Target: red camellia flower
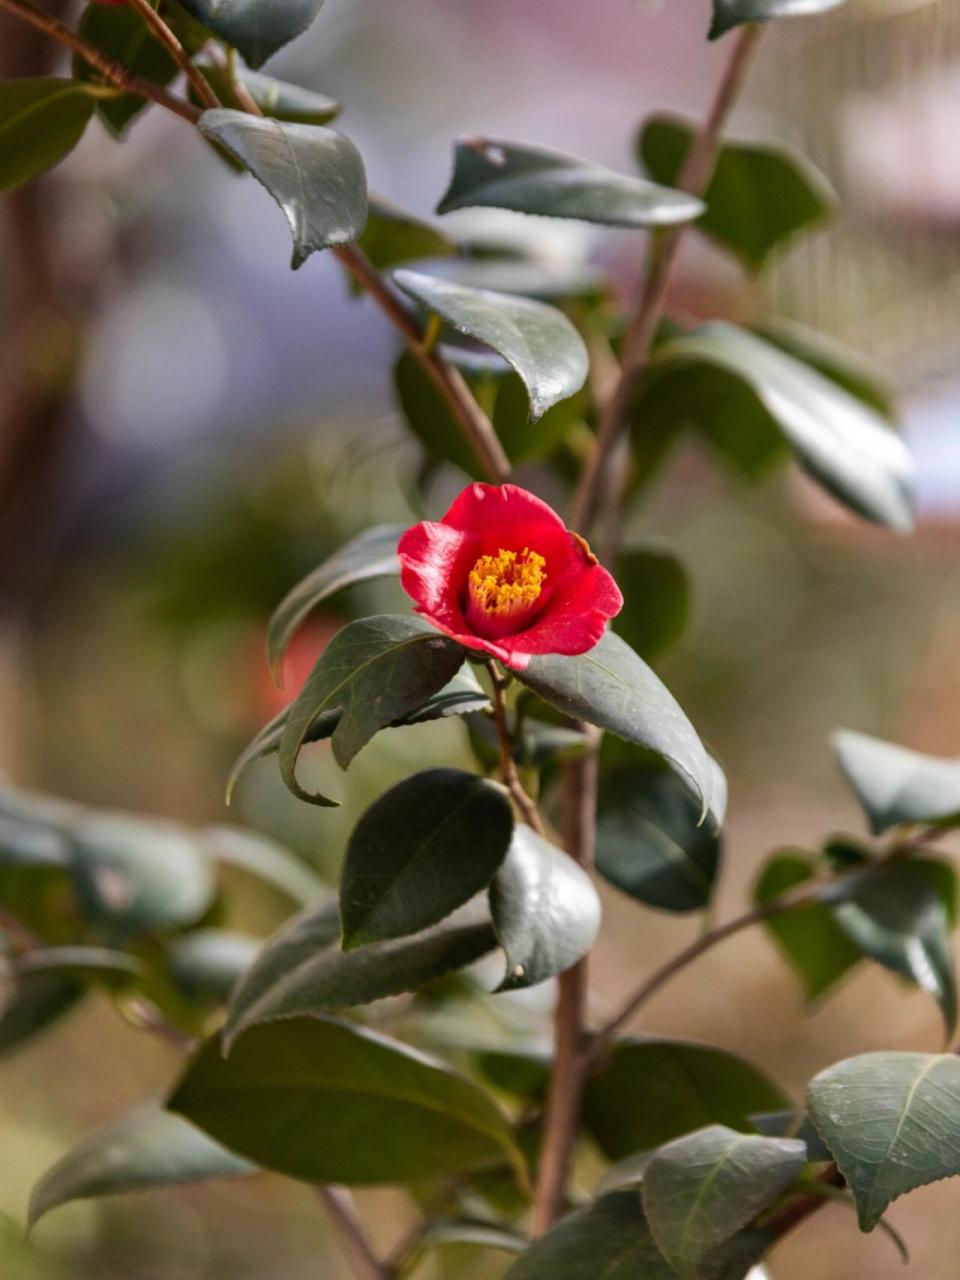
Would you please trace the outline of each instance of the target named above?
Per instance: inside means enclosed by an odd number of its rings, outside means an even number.
[[[499,486],[476,483],[463,490],[440,522],[422,522],[402,535],[398,547],[404,589],[415,602],[416,612],[465,647],[486,652],[513,669],[523,669],[535,654],[584,654],[600,640],[608,620],[619,612],[624,602],[614,579],[597,561],[582,537],[566,529],[560,517],[538,497],[510,483]]]

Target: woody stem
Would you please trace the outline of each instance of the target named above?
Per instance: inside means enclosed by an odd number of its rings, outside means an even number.
[[[496,728],[500,755],[500,769],[503,782],[528,825],[541,835],[545,835],[545,829],[536,804],[524,788],[519,777],[513,752],[513,747],[506,714],[505,691],[509,684],[509,677],[501,673],[495,662],[491,660],[487,665],[493,688],[492,706],[494,723]]]

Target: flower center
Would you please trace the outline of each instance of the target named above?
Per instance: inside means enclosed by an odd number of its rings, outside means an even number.
[[[483,634],[501,635],[517,629],[517,623],[535,610],[546,583],[546,559],[525,546],[520,552],[501,548],[496,555],[484,555],[477,560],[468,577],[467,618]]]

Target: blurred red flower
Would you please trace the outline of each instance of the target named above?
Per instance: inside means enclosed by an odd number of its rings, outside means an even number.
[[[403,533],[398,546],[404,591],[415,601],[416,612],[465,647],[492,655],[510,668],[523,669],[535,654],[584,654],[600,640],[608,620],[619,612],[624,601],[612,576],[600,565],[582,537],[566,529],[560,517],[547,504],[529,492],[512,484],[498,486],[476,483],[463,490],[440,522],[422,522]]]

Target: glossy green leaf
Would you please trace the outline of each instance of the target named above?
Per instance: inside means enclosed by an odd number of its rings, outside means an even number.
[[[738,256],[755,271],[763,268],[773,251],[790,241],[799,231],[822,223],[835,207],[836,196],[826,178],[798,152],[784,144],[726,141],[721,145],[714,174],[704,197],[706,209],[696,228]],[[683,118],[659,114],[646,121],[638,137],[638,153],[652,179],[668,186],[677,181],[697,128]]]
[[[308,28],[316,17],[324,0],[184,0],[184,6],[197,20],[239,51],[245,62],[251,67],[258,68],[273,54]]]
[[[197,127],[208,138],[221,146],[262,184],[279,205],[290,226],[294,243],[292,269],[300,267],[314,251],[355,241],[363,230],[367,215],[366,179],[362,160],[353,143],[340,133],[322,126],[284,123],[277,120],[222,108],[205,111]]]
[[[613,226],[632,227],[669,226],[688,222],[702,214],[703,204],[693,196],[608,169],[560,151],[521,145],[493,138],[467,138],[456,144],[454,172],[449,188],[437,206],[438,214],[476,206],[503,208],[525,213],[576,219]]]
[[[327,96],[246,68],[242,67],[237,70],[237,77],[264,115],[284,122],[314,125],[324,125],[336,118],[342,110],[341,104]],[[233,82],[225,67],[203,65],[199,68],[224,106],[243,110],[233,93]]]
[[[497,946],[497,940],[490,923],[458,923],[452,919],[416,935],[367,945],[345,952],[330,946],[306,956],[296,967],[283,969],[269,942],[250,978],[263,992],[251,1002],[243,987],[239,988],[227,1022],[224,1044],[228,1048],[249,1028],[256,1024],[303,1014],[317,1014],[368,1003],[415,990],[429,982],[474,963]],[[280,942],[283,952],[289,954],[289,940],[285,938]],[[275,980],[266,986],[268,974]]]
[[[782,1111],[759,1113],[752,1116],[751,1120],[757,1131],[767,1137],[795,1138],[803,1142],[806,1146],[808,1162],[828,1162],[832,1160],[832,1155],[821,1139],[809,1118],[802,1112],[792,1109]]]
[[[754,331],[762,338],[791,356],[807,364],[863,402],[892,424],[897,422],[897,413],[895,401],[891,388],[875,365],[861,354],[832,337],[796,322],[779,319],[756,327]]]
[[[639,1195],[631,1190],[612,1193],[571,1214],[534,1242],[507,1271],[506,1280],[601,1280],[675,1280],[673,1271],[658,1249],[645,1219]]]
[[[682,912],[702,909],[710,902],[720,863],[722,840],[711,821],[700,822],[700,809],[675,774],[665,768],[640,764],[604,770],[601,776],[597,833],[597,869],[611,884],[640,901],[663,910]]]
[[[674,555],[655,546],[631,548],[620,555],[616,563],[614,575],[624,597],[624,608],[612,624],[615,631],[646,661],[651,661],[679,639],[686,626],[690,610],[690,582],[684,566]]]
[[[160,86],[167,86],[177,74],[177,65],[166,50],[152,35],[141,16],[132,7],[92,2],[84,10],[77,30],[83,39],[135,74]],[[96,103],[97,113],[112,132],[119,135],[137,115],[149,106],[149,101],[138,94],[122,94]],[[107,81],[79,55],[75,53],[72,64],[74,76],[77,80],[109,85]]]
[[[157,1106],[144,1106],[87,1137],[52,1166],[35,1185],[30,1197],[29,1222],[31,1226],[49,1211],[72,1201],[163,1186],[187,1184],[219,1177],[233,1177],[256,1172],[255,1166],[224,1149],[183,1119]]]
[[[863,880],[849,899],[831,907],[836,923],[862,953],[913,982],[933,996],[941,1007],[948,1037],[955,1027],[957,1015],[957,992],[950,936],[950,922],[938,889],[931,883],[923,868],[909,861],[899,861]]]
[[[93,112],[96,99],[89,87],[68,78],[25,78],[0,82],[0,190],[11,190],[59,163],[79,141]]]
[[[506,974],[498,990],[511,990],[532,986],[565,971],[587,954],[595,941],[601,922],[601,903],[589,875],[570,856],[525,825],[516,826],[509,851],[491,886],[490,901],[496,933],[506,954]]]
[[[678,1138],[657,1150],[643,1176],[643,1203],[651,1233],[680,1280],[712,1280],[722,1273],[724,1262],[717,1252],[789,1187],[806,1163],[806,1147],[802,1141],[740,1133],[722,1125],[712,1125]]]
[[[764,926],[801,979],[807,1000],[816,1000],[827,992],[862,959],[862,954],[841,928],[826,904],[817,902],[782,914],[766,921]],[[814,861],[808,854],[787,850],[774,854],[764,868],[755,887],[754,902],[761,906],[814,878],[819,873]]]
[[[182,995],[192,1003],[204,1005],[225,1004],[234,988],[254,962],[262,946],[262,939],[227,929],[211,928],[192,931],[175,940],[170,946],[169,963],[173,982]]]
[[[448,257],[458,252],[456,243],[440,229],[408,212],[385,198],[371,193],[369,199],[369,215],[365,229],[358,242],[359,247],[376,267],[382,271],[405,262]]]
[[[341,872],[340,905],[344,949],[415,933],[439,921],[488,886],[506,856],[514,830],[512,810],[503,788],[471,773],[449,768],[422,771],[392,787],[364,812],[350,836]]]
[[[701,803],[701,814],[710,807],[714,785],[713,765],[689,720],[662,682],[623,640],[608,631],[594,648],[580,656],[535,655],[527,666],[516,677],[551,705],[572,718],[594,724],[655,753],[681,777]]]
[[[901,823],[919,823],[948,826],[960,824],[960,761],[923,754],[868,735],[848,730],[839,730],[832,735],[832,743],[842,772],[855,793],[868,818],[872,833],[879,834]]]
[[[738,25],[765,21],[778,18],[819,15],[842,5],[846,0],[713,0],[713,19],[709,35],[709,39],[717,39]]]
[[[693,1130],[714,1123],[742,1130],[751,1130],[750,1114],[781,1109],[788,1105],[780,1091],[749,1063],[725,1051],[690,1043],[650,1039],[626,1038],[618,1042],[608,1059],[588,1082],[584,1103],[584,1123],[607,1157],[613,1161],[645,1149],[656,1147]]]
[[[325,649],[289,710],[282,732],[279,750],[280,773],[294,795],[317,804],[333,804],[323,797],[305,792],[296,779],[296,763],[311,726],[321,714],[339,708],[342,714],[331,736],[335,761],[344,769],[376,732],[418,708],[453,679],[465,659],[463,649],[420,618],[410,615],[380,615],[352,622],[338,632]]]
[[[646,395],[654,393],[659,377],[679,373],[690,380],[697,376],[698,366],[716,367],[740,379],[752,392],[782,432],[798,460],[834,497],[864,517],[899,530],[909,530],[913,522],[913,464],[903,442],[877,414],[820,373],[753,335],[728,324],[711,323],[690,334],[667,341],[656,351]]]
[[[340,591],[363,582],[387,576],[399,576],[400,565],[397,553],[397,544],[406,527],[402,525],[381,525],[363,531],[351,539],[300,582],[285,596],[270,618],[267,633],[267,650],[271,668],[279,683],[283,658],[291,640],[310,613],[322,602]]]
[[[235,827],[220,825],[203,829],[201,835],[202,845],[205,852],[213,861],[245,872],[275,888],[298,906],[305,906],[315,902],[327,892],[327,886],[303,860],[278,843],[259,833]]]
[[[308,1181],[364,1185],[440,1178],[507,1159],[519,1161],[509,1124],[483,1090],[435,1060],[366,1029],[328,1018],[301,1017],[262,1024],[246,1031],[225,1060],[218,1037],[207,1042],[188,1067],[169,1104],[230,1149],[263,1166]]]
[[[960,1174],[960,1058],[953,1054],[932,1055],[907,1052],[869,1053],[842,1061],[815,1076],[807,1088],[807,1108],[817,1129],[829,1148],[854,1197],[862,1231],[872,1231],[891,1202],[904,1193],[943,1178]]]
[[[472,288],[439,278],[405,270],[394,272],[394,280],[405,293],[430,311],[437,314],[458,331],[489,346],[503,356],[521,377],[528,391],[532,419],[538,419],[554,404],[574,394],[584,385],[589,369],[589,358],[582,338],[564,314],[553,307],[521,297]]]

